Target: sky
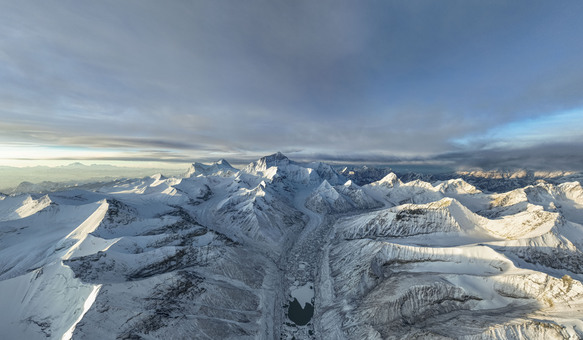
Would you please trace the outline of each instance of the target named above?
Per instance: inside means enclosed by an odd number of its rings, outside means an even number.
[[[179,164],[225,158],[236,163],[280,151],[292,158],[343,162],[411,162],[487,168],[512,167],[583,169],[583,32],[583,1],[324,1],[226,1],[66,1],[0,1],[0,165],[63,164],[74,161]]]

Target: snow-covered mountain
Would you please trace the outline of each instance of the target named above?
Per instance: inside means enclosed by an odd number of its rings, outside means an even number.
[[[468,183],[483,191],[494,192],[503,192],[521,188],[530,185],[535,185],[538,180],[543,180],[548,183],[557,184],[576,181],[579,182],[583,181],[583,173],[572,171],[537,171],[520,169],[516,170],[493,170],[485,171],[481,170],[463,171],[458,171],[430,167],[413,170],[395,170],[394,173],[404,182],[408,182],[419,180],[432,183],[439,181],[445,181],[453,179],[462,179]],[[391,173],[390,169],[362,166],[364,167],[345,167],[339,172],[359,185],[365,185],[379,180],[384,176]]]
[[[209,165],[197,162],[192,164],[184,175],[184,177],[190,177],[216,175],[225,176],[229,176],[237,172],[238,170],[231,166],[229,162],[223,159],[221,159]]]
[[[403,180],[393,173],[369,171],[376,181],[356,184],[352,173],[340,173],[325,163],[300,164],[279,153],[261,158],[238,171],[223,160],[209,165],[196,163],[181,177],[150,176],[40,194],[0,195],[0,339],[455,339],[579,339],[583,337],[583,191],[579,181],[537,181],[523,187],[496,193],[484,191],[462,179]]]
[[[391,169],[383,168],[370,167],[365,165],[361,167],[344,167],[340,172],[341,174],[350,179],[357,185],[363,185],[371,183],[379,180],[391,173]]]

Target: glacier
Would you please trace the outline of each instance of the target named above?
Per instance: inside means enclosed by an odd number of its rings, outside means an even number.
[[[518,188],[516,180],[527,178],[529,173],[497,178],[491,173],[461,173],[460,178],[401,177],[385,169],[363,168],[338,170],[322,162],[298,163],[277,152],[237,169],[223,159],[211,164],[194,163],[182,176],[168,177],[158,174],[143,178],[117,180],[38,193],[17,193],[0,196],[0,334],[2,339],[575,339],[583,338],[583,187],[575,174],[553,174],[548,181],[540,176]],[[480,188],[468,182],[464,175],[490,181]],[[504,181],[515,181],[504,187]]]

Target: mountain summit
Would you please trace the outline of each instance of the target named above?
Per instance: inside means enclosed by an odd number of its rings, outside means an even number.
[[[280,152],[276,153],[262,157],[256,161],[251,163],[244,168],[244,172],[255,173],[263,172],[272,167],[284,167],[292,163],[291,162],[288,157]]]

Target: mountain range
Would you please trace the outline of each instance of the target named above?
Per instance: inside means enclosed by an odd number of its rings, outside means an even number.
[[[159,174],[143,178],[116,180],[47,192],[0,195],[0,331],[3,339],[473,339],[579,339],[583,337],[583,190],[576,174],[564,173],[498,177],[483,173],[459,173],[459,179],[396,174],[387,170],[367,168],[339,170],[323,162],[298,163],[278,153],[255,160],[240,170],[223,160],[210,164],[194,163],[182,176],[168,177]]]

